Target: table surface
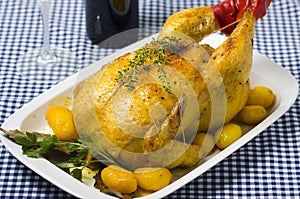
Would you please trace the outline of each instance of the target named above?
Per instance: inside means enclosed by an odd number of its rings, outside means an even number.
[[[265,198],[300,198],[300,192],[300,105],[299,98],[286,114],[264,131],[237,151],[202,175],[167,197],[168,198]],[[38,83],[25,78],[16,70],[16,61],[28,49],[40,47],[42,43],[42,25],[37,1],[31,0],[0,0],[0,125],[12,114],[35,97],[52,87],[56,83],[47,81]],[[258,22],[255,31],[254,48],[289,71],[299,82],[300,62],[300,0],[273,0],[266,16]],[[50,12],[50,32],[51,44],[68,49],[76,53],[78,60],[78,70],[112,53],[115,49],[102,48],[92,44],[86,35],[85,22],[85,0],[78,1],[70,0],[52,0]],[[0,198],[73,198],[73,196],[53,185],[29,169],[13,157],[0,141]],[[189,0],[183,1],[149,0],[139,0],[139,22],[141,28],[159,29],[169,15],[177,11],[187,8],[215,4],[219,0]]]

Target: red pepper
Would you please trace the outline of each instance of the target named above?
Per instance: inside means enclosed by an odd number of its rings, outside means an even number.
[[[225,0],[213,6],[212,7],[214,15],[214,16],[220,28],[222,28],[227,26],[233,23],[237,20],[241,18],[244,12],[249,9],[257,19],[261,18],[265,16],[267,7],[269,6],[272,0]],[[236,25],[232,25],[222,30],[222,32],[228,35],[234,30],[235,26]]]

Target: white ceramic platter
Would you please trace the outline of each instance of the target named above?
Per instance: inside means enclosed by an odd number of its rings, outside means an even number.
[[[270,87],[274,92],[276,96],[276,102],[273,109],[270,114],[266,119],[244,135],[237,141],[225,149],[213,155],[206,158],[206,160],[197,167],[163,189],[147,196],[142,197],[139,199],[159,198],[163,197],[173,192],[202,174],[241,147],[269,126],[285,113],[292,105],[298,96],[298,85],[296,80],[283,68],[257,52],[254,52],[253,68],[250,79],[252,87],[256,85],[264,85]],[[138,48],[151,41],[153,37],[150,37],[129,46],[109,56],[104,58],[63,81],[39,96],[24,106],[5,121],[2,126],[5,129],[16,129],[45,132],[50,132],[45,119],[45,110],[52,104],[63,104],[67,103],[71,104],[72,91],[76,83],[86,78],[100,69],[102,65],[111,61],[123,54]],[[4,135],[0,134],[1,139],[6,148],[19,160],[25,165],[50,182],[73,195],[80,198],[100,198],[105,199],[114,198],[80,182],[45,159],[41,158],[37,159],[29,158],[22,154],[21,147],[5,137]],[[226,38],[222,36],[214,34],[206,38],[204,42],[216,47]]]

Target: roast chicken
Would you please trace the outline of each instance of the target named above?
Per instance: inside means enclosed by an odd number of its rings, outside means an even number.
[[[108,63],[98,72],[80,83],[74,91],[73,114],[76,128],[81,138],[90,149],[95,157],[104,151],[126,168],[136,168],[142,166],[165,166],[171,168],[178,166],[189,167],[195,165],[204,154],[201,154],[201,147],[191,144],[196,134],[200,132],[213,133],[220,127],[231,120],[244,106],[248,97],[249,87],[249,79],[252,63],[252,43],[256,19],[252,12],[246,10],[234,30],[220,46],[214,49],[209,46],[198,44],[205,36],[221,29],[214,17],[211,7],[202,7],[184,10],[169,17],[157,38],[145,46],[132,52],[123,55]]]

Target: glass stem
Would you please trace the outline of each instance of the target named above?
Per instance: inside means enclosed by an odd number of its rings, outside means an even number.
[[[52,62],[55,58],[53,54],[51,53],[50,49],[49,32],[49,14],[50,0],[41,0],[41,10],[43,25],[43,51],[41,55],[45,62],[46,61],[50,61],[50,63],[52,59]]]

